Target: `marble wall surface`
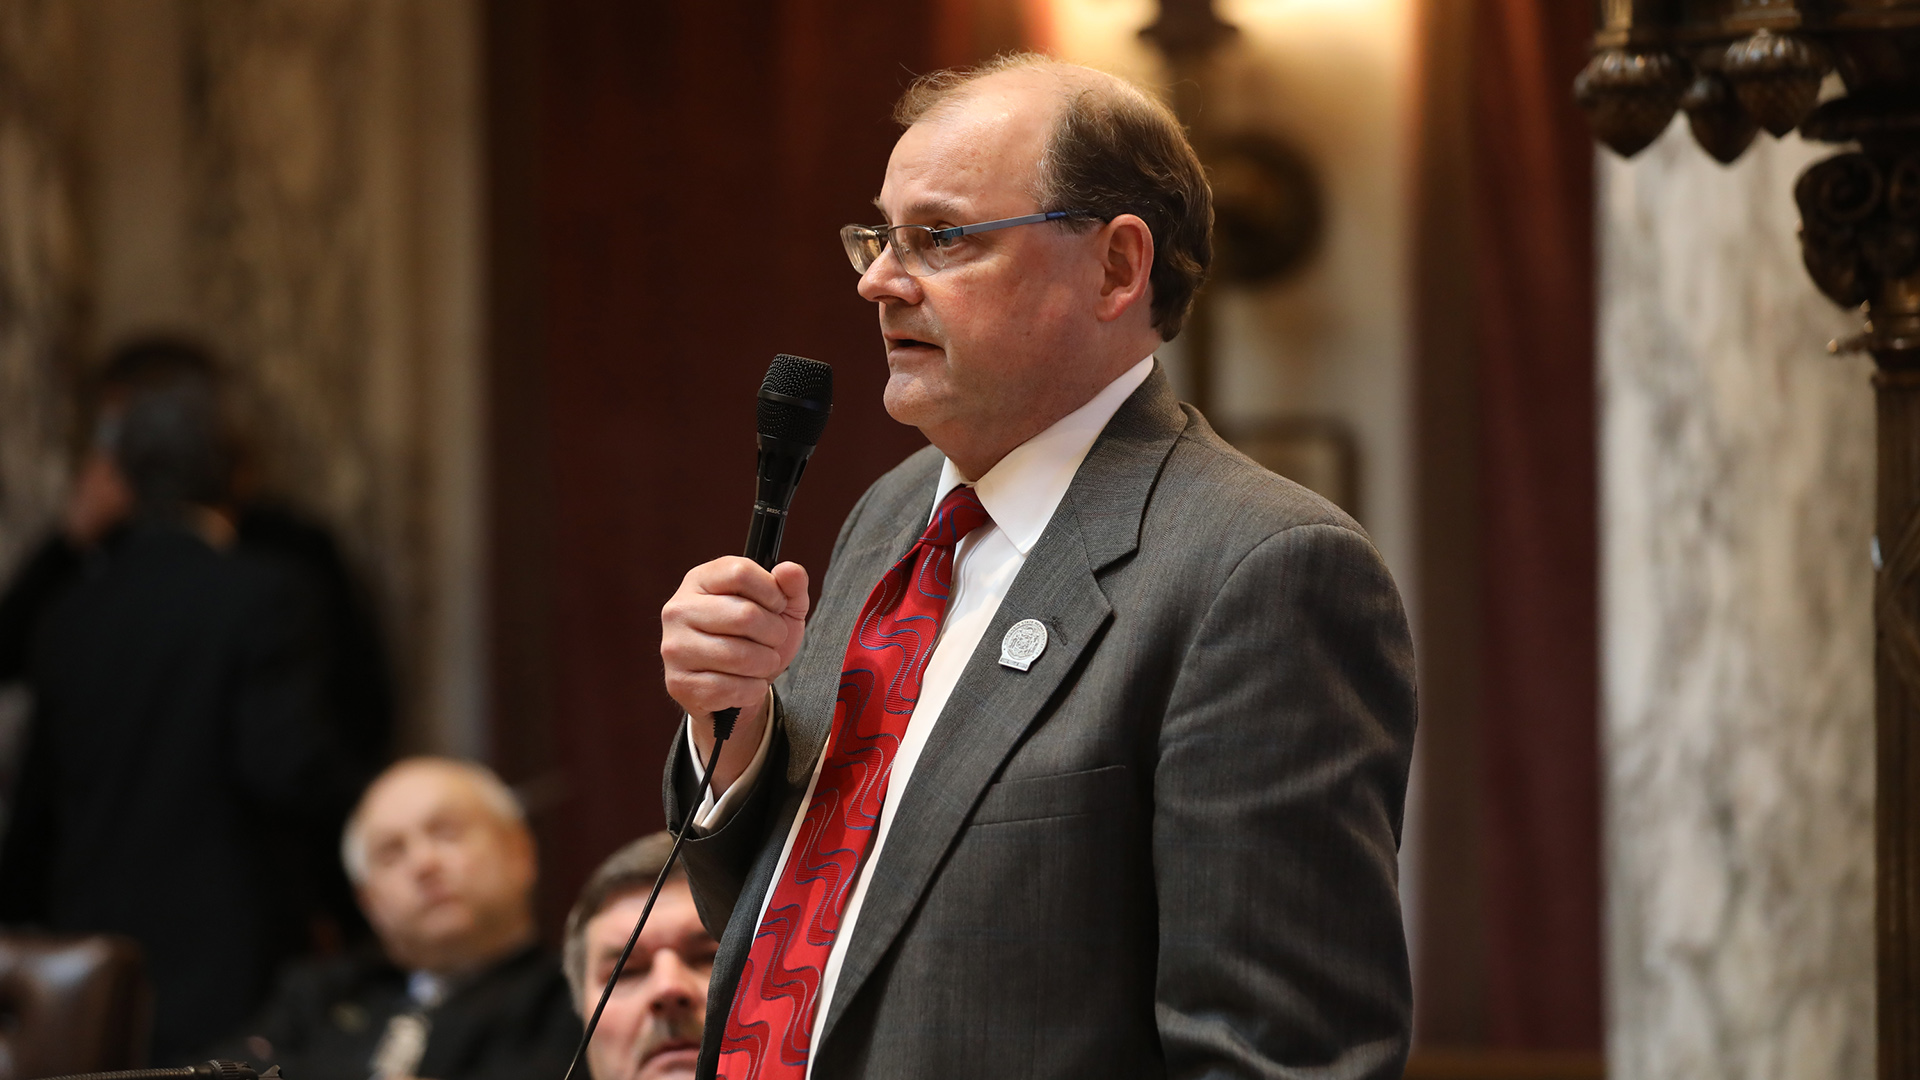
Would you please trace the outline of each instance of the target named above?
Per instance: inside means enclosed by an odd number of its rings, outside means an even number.
[[[374,592],[401,675],[406,744],[468,754],[485,751],[483,591],[482,212],[479,5],[451,0],[0,0],[0,574],[55,513],[64,489],[73,386],[81,366],[130,334],[183,330],[212,341],[236,370],[267,488],[332,526]]]
[[[75,204],[78,180],[81,29],[75,8],[58,0],[12,0],[0,4],[0,566],[9,566],[57,510],[67,482],[70,440],[75,436],[71,397],[79,375],[78,349],[84,298],[84,257]]]
[[[1826,342],[1855,332],[1858,320],[1820,297],[1800,269],[1791,184],[1825,148],[1765,138],[1729,169],[1699,152],[1680,123],[1631,163],[1601,154],[1604,729],[1606,765],[1610,1075],[1625,1080],[1798,1080],[1870,1076],[1873,1068],[1871,534],[1874,420],[1867,359],[1828,356]]]
[[[10,567],[57,512],[68,482],[69,447],[76,434],[71,399],[79,378],[79,338],[84,311],[84,252],[75,204],[80,158],[78,149],[81,30],[75,9],[61,0],[18,0],[0,4],[0,568]],[[17,755],[32,703],[23,688],[0,686],[0,795],[10,791],[17,778]],[[0,828],[4,828],[6,808],[0,800]]]
[[[430,0],[279,0],[272,4],[187,0],[181,7],[185,88],[185,266],[193,315],[245,369],[269,481],[333,523],[375,579],[401,669],[412,745],[472,754],[483,752],[483,632],[481,612],[480,185],[477,5]]]

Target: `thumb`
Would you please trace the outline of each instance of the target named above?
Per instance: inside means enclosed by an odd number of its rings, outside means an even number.
[[[808,574],[802,566],[793,562],[783,562],[774,567],[772,574],[776,584],[785,596],[787,603],[783,614],[788,618],[804,621],[810,608]]]

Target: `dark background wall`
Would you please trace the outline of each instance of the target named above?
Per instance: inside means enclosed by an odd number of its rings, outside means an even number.
[[[493,756],[510,780],[527,784],[541,816],[550,925],[593,865],[625,840],[661,826],[660,769],[678,714],[660,685],[657,612],[690,566],[739,549],[751,500],[754,390],[775,352],[792,352],[835,364],[837,408],[795,506],[785,553],[819,576],[842,517],[872,479],[923,443],[917,432],[887,419],[880,403],[885,371],[873,309],[861,299],[835,234],[841,224],[868,221],[894,137],[889,107],[913,73],[931,69],[938,7],[873,0],[544,0],[493,0],[489,10],[492,317]]]

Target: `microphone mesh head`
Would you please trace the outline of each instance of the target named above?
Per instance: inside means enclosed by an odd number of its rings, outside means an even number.
[[[798,356],[778,354],[763,380],[757,405],[757,428],[760,435],[808,445],[816,444],[829,418],[833,392],[833,370],[830,365]]]

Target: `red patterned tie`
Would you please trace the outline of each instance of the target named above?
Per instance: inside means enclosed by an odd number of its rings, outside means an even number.
[[[946,495],[921,539],[886,573],[868,597],[847,650],[830,735],[819,777],[743,968],[723,1038],[718,1075],[733,1080],[798,1080],[805,1074],[823,974],[853,886],[870,851],[887,790],[892,762],[915,706],[951,589],[954,552],[959,540],[991,519],[972,488],[960,487]]]

